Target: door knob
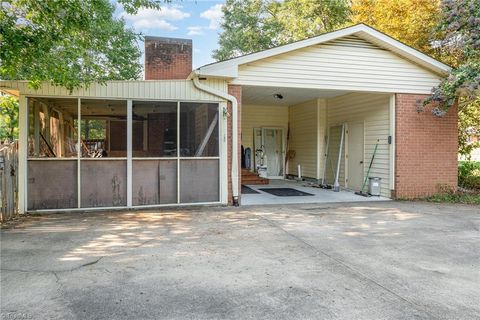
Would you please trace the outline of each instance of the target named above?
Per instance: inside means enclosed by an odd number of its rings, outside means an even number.
[[[360,164],[363,164],[364,162],[365,161],[360,161]]]

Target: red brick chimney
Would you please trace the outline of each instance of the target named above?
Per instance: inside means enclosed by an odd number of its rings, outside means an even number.
[[[145,80],[179,79],[186,79],[192,70],[192,39],[185,39],[158,37],[145,36]]]

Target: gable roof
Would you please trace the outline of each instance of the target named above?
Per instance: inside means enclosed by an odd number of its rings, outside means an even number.
[[[315,45],[338,39],[347,36],[357,36],[378,46],[384,48],[437,74],[444,75],[450,72],[451,68],[447,65],[395,39],[375,29],[364,24],[358,24],[353,26],[327,33],[314,37],[284,45],[261,51],[226,60],[205,65],[194,70],[190,76],[194,73],[200,76],[208,76],[230,78],[234,78],[238,76],[238,66],[255,61]]]

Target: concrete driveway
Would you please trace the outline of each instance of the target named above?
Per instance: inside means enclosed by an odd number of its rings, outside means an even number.
[[[478,319],[480,315],[480,208],[469,206],[448,206],[403,202],[364,203],[342,205],[310,204],[278,207],[206,208],[136,212],[119,212],[33,216],[15,227],[1,230],[1,319],[306,319]]]

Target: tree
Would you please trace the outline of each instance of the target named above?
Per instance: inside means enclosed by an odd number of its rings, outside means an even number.
[[[438,34],[434,31],[436,26],[439,22],[439,15],[440,11],[439,0],[353,0],[351,10],[352,14],[351,19],[353,23],[364,23],[381,31],[396,39],[398,39],[416,49],[428,54],[436,54],[436,50],[432,45],[432,41],[437,40]]]
[[[219,37],[219,49],[213,51],[213,58],[217,60],[223,60],[241,55],[266,49],[278,45],[278,35],[281,31],[280,24],[274,19],[275,1],[255,0],[227,0],[222,9],[224,16],[222,26],[223,31]]]
[[[18,138],[18,111],[19,113],[18,104],[18,100],[11,96],[0,96],[0,140],[12,140]]]
[[[438,106],[432,111],[437,115],[441,116],[451,107],[458,102],[460,113],[463,107],[475,102],[480,97],[480,2],[477,0],[443,0],[441,5],[442,13],[442,20],[437,29],[445,34],[445,38],[440,45],[444,54],[450,54],[455,64],[459,66],[452,70],[451,74],[442,80],[440,84],[432,90],[432,96],[425,100],[423,104],[428,104],[434,102]]]
[[[282,1],[270,0],[228,0],[222,9],[224,14],[224,20],[222,24],[223,31],[220,35],[219,42],[220,49],[214,51],[213,56],[216,60],[223,60],[241,55],[250,53],[314,36],[337,29],[348,21],[349,0],[321,0],[317,1],[305,0],[286,0]]]
[[[126,28],[124,21],[114,17],[115,6],[108,0],[11,0],[0,3],[0,42],[2,46],[0,53],[0,79],[30,80],[31,86],[38,87],[43,80],[71,89],[97,81],[101,82],[113,79],[136,79],[142,70],[139,63],[140,51],[137,45],[138,35],[133,30]],[[159,0],[118,0],[128,13],[135,13],[139,7],[159,8]]]

